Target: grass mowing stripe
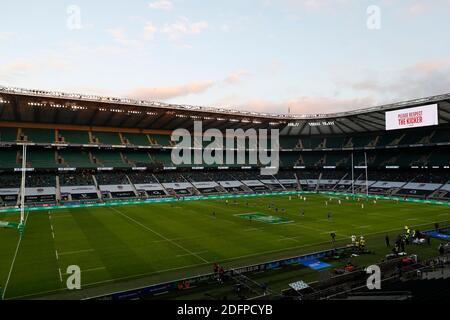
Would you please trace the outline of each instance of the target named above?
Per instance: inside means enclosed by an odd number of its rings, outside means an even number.
[[[169,242],[188,253],[193,256],[194,256],[199,259],[206,263],[210,263],[210,262],[197,254],[168,238],[148,227],[136,220],[113,207],[108,207],[119,214],[124,217],[137,224],[143,228],[149,231],[163,239]]]
[[[11,265],[8,275],[3,291],[2,296],[2,300],[4,300],[9,283],[12,273],[14,266],[22,240],[23,236],[20,236],[19,239]],[[28,212],[25,219],[25,226],[28,220],[29,212]]]

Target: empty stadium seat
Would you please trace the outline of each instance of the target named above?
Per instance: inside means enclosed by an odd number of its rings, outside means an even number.
[[[53,129],[44,129],[26,128],[22,128],[21,131],[25,141],[36,143],[54,143],[55,141],[55,130]]]
[[[63,138],[65,143],[80,144],[88,144],[90,143],[88,131],[83,131],[63,130],[59,130],[59,135]]]
[[[130,133],[122,133],[123,138],[127,140],[129,143],[129,144],[137,146],[146,146],[150,145],[150,142],[146,134]]]
[[[17,140],[18,130],[17,128],[1,127],[0,128],[0,142],[14,142]]]
[[[108,145],[121,145],[122,143],[118,132],[92,132],[92,136],[94,140],[93,142],[96,143]]]

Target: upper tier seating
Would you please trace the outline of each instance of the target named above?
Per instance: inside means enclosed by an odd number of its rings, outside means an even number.
[[[121,145],[122,143],[119,134],[116,132],[92,132],[93,142],[97,144],[112,145]]]
[[[150,142],[147,135],[146,134],[130,133],[122,133],[122,135],[124,139],[129,144],[137,146],[149,146],[150,144]]]
[[[55,141],[55,130],[53,129],[44,129],[26,128],[22,128],[21,131],[21,137],[24,141],[36,143],[54,143]]]
[[[83,131],[63,130],[59,130],[59,136],[64,139],[65,144],[66,143],[79,144],[88,144],[90,143],[88,131]]]
[[[17,128],[1,127],[0,128],[0,142],[16,142],[17,140],[18,130]]]
[[[153,143],[155,144],[163,146],[171,146],[172,144],[170,135],[166,135],[152,134],[153,135],[149,135],[150,139],[155,142]]]

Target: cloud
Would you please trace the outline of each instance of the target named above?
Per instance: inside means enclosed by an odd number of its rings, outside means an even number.
[[[171,10],[175,7],[174,6],[172,2],[168,0],[158,0],[148,4],[149,8],[156,10],[170,11]]]
[[[127,36],[124,29],[120,28],[115,28],[113,29],[108,29],[107,32],[113,37],[114,41],[118,43],[123,46],[129,46],[138,45],[140,41],[129,39]]]
[[[428,9],[426,5],[422,3],[417,2],[412,4],[408,7],[408,12],[409,14],[414,16],[422,14],[428,10],[426,9]]]
[[[11,32],[0,32],[0,41],[7,41],[13,39],[16,35],[15,33]]]
[[[29,75],[29,74],[37,69],[37,65],[27,60],[23,59],[17,59],[4,64],[0,65],[0,78],[2,81],[7,80],[11,80],[16,78],[25,77]]]
[[[185,17],[180,17],[175,23],[169,24],[165,24],[161,31],[162,32],[168,35],[170,39],[175,40],[185,35],[193,35],[198,34],[208,28],[208,22],[204,21],[191,22]]]
[[[242,78],[249,75],[249,72],[245,70],[240,70],[236,71],[227,76],[224,81],[229,84],[236,84],[240,82],[241,82]]]
[[[432,59],[420,61],[410,66],[395,72],[390,76],[387,73],[383,74],[383,81],[379,81],[374,77],[362,80],[353,84],[352,88],[357,91],[369,92],[379,97],[380,101],[384,103],[389,102],[420,98],[435,95],[444,94],[450,92],[450,79],[448,75],[450,72],[450,58],[444,58]]]
[[[146,40],[150,40],[153,39],[154,35],[158,30],[158,28],[150,22],[151,23],[147,23],[144,28],[144,37]]]
[[[169,100],[175,98],[187,96],[193,94],[197,94],[202,93],[206,91],[212,87],[215,83],[212,81],[206,80],[201,81],[193,81],[186,84],[179,85],[175,86],[153,87],[144,87],[135,89],[129,92],[127,96],[134,98],[146,100],[163,100],[161,101]]]
[[[296,96],[280,102],[275,102],[260,100],[255,100],[247,102],[244,107],[249,107],[251,110],[263,112],[284,113],[288,113],[289,109],[292,114],[309,114],[328,113],[345,111],[358,109],[373,106],[375,102],[373,98],[369,97],[348,99],[341,99],[325,97],[307,96]]]
[[[359,98],[335,98],[315,96],[296,96],[277,101],[258,98],[259,99],[252,99],[244,100],[235,95],[231,95],[222,99],[214,105],[226,108],[228,107],[232,109],[237,108],[242,110],[266,113],[287,114],[289,110],[293,114],[308,114],[329,113],[352,110],[359,109],[372,106],[376,104],[376,100],[370,96]]]

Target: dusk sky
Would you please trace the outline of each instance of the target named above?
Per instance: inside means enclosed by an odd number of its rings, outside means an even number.
[[[287,113],[289,107],[292,113],[326,113],[368,107],[375,105],[450,92],[450,0],[371,0],[146,0],[121,1],[53,0],[33,1],[15,0],[2,3],[2,18],[0,22],[0,85],[137,98],[175,103],[225,107],[268,112]]]

